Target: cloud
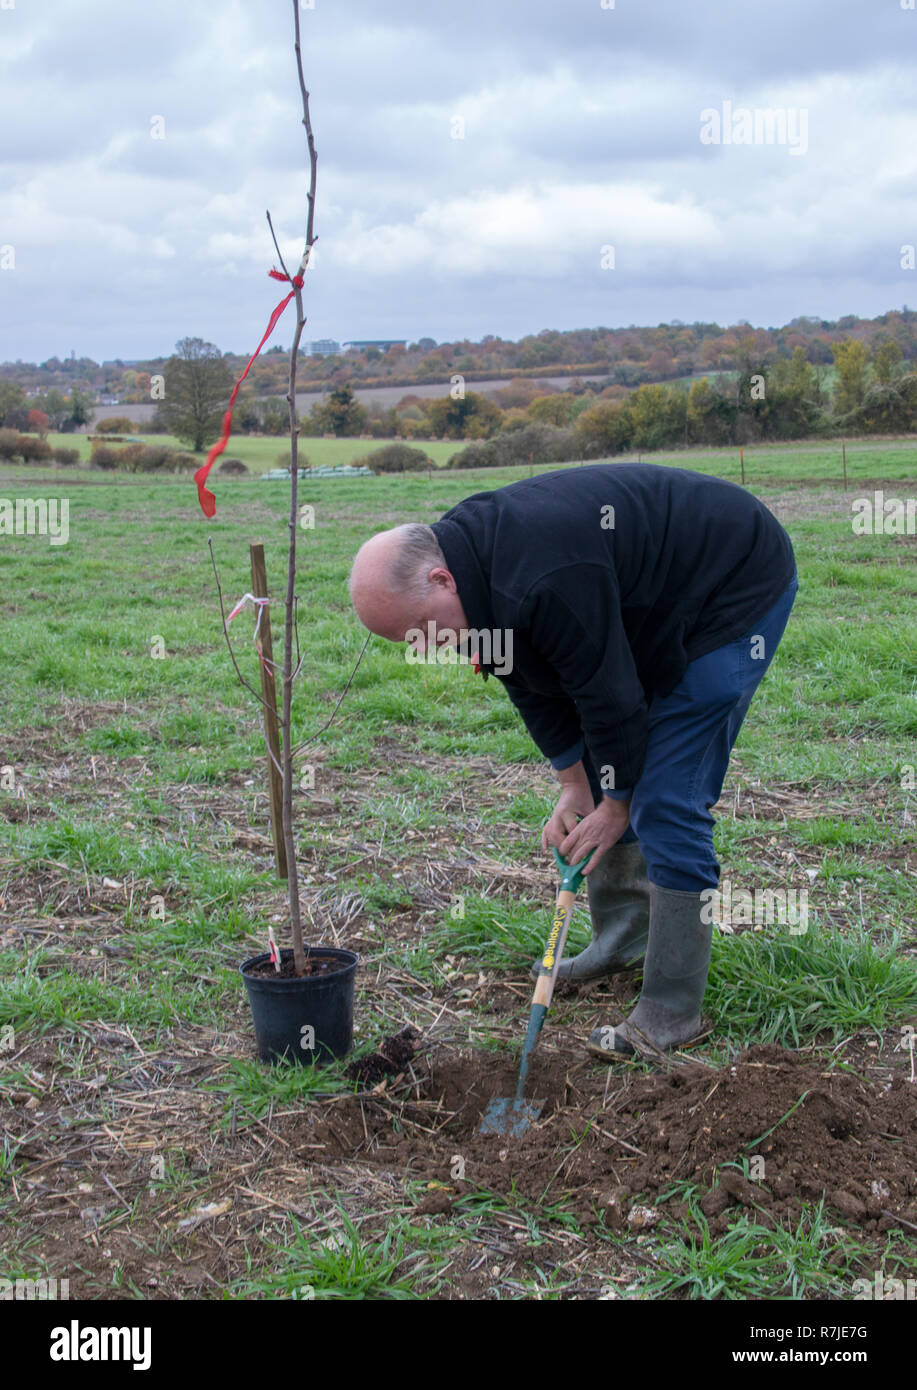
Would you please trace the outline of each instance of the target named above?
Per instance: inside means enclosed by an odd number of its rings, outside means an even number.
[[[734,0],[603,5],[597,0],[443,3],[317,0],[299,12],[319,157],[316,263],[308,275],[311,336],[513,336],[537,328],[701,318],[769,322],[803,313],[877,312],[915,296],[898,260],[900,244],[917,241],[917,100],[906,56],[917,36],[917,13],[869,0],[773,0],[766,6],[735,7]],[[155,6],[53,0],[0,12],[0,121],[9,135],[0,151],[0,243],[16,246],[16,269],[1,276],[0,357],[45,357],[65,344],[100,357],[166,352],[187,333],[240,351],[256,339],[277,288],[266,277],[275,256],[264,214],[270,208],[284,255],[296,260],[301,252],[308,177],[288,10],[230,1],[216,8],[163,0]],[[806,112],[808,152],[795,158],[785,146],[703,145],[700,112],[724,103]],[[615,270],[602,269],[602,247],[614,246]]]

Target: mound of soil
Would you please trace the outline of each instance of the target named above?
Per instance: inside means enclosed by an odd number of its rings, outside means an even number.
[[[466,1059],[443,1050],[423,1055],[413,1070],[420,1088],[403,1086],[403,1096],[343,1097],[298,1119],[304,1160],[311,1162],[357,1157],[438,1185],[429,1210],[443,1211],[474,1190],[520,1193],[533,1200],[554,1203],[565,1197],[582,1216],[615,1225],[637,1225],[637,1198],[658,1202],[679,1179],[694,1185],[713,1232],[726,1229],[729,1208],[746,1207],[763,1225],[796,1224],[805,1206],[823,1197],[836,1216],[863,1229],[886,1230],[908,1222],[917,1226],[917,1086],[901,1074],[886,1089],[847,1070],[825,1071],[820,1061],[770,1045],[750,1049],[724,1070],[693,1064],[651,1075],[565,1062],[544,1054],[534,1057],[527,1098],[545,1102],[537,1123],[518,1139],[477,1133],[488,1100],[514,1094],[516,1070],[479,1053]],[[362,1080],[392,1074],[401,1067],[400,1034],[350,1070]],[[667,1208],[682,1216],[686,1207]]]

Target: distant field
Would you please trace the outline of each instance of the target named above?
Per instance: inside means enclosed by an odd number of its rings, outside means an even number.
[[[704,371],[698,371],[688,375],[670,379],[660,384],[669,385],[681,385],[688,389],[699,379],[706,377],[711,379],[721,377],[736,378],[738,374],[735,369],[713,369]],[[831,393],[835,390],[837,370],[834,363],[827,364],[822,363],[814,365],[822,390]]]
[[[451,381],[448,376],[441,382],[430,384],[385,385],[377,387],[354,386],[354,397],[364,405],[378,403],[387,408],[397,404],[405,395],[416,395],[426,399],[448,395]],[[151,419],[156,407],[154,403],[127,403],[95,407],[95,421],[115,416],[126,416],[139,422]],[[508,386],[510,377],[478,380],[466,377],[468,389],[489,396]],[[297,409],[300,414],[306,412],[319,400],[328,395],[330,388],[297,391]],[[567,389],[572,378],[568,376],[554,376],[549,374],[528,380],[546,382],[562,391]],[[606,377],[587,373],[578,377],[582,381],[605,381]]]
[[[300,466],[310,463],[316,466],[345,464],[394,442],[390,440],[350,438],[332,439],[301,437],[299,443]],[[283,467],[289,464],[289,440],[282,437],[260,437],[232,435],[225,451],[216,461],[215,468],[226,458],[239,458],[254,472],[265,472],[278,466],[283,455]],[[424,450],[439,467],[464,445],[459,441],[405,441],[409,446]],[[85,435],[53,434],[47,435],[50,444],[80,448],[81,460],[89,460],[91,449],[90,439]],[[145,435],[139,429],[129,437],[143,439],[152,444],[161,443],[187,452],[187,445],[171,435]],[[200,455],[201,464],[205,461],[207,453],[205,449]],[[112,448],[124,447],[116,443]]]
[[[745,480],[748,486],[770,482],[842,482],[842,448],[840,440],[789,445],[755,445],[744,448]],[[864,439],[847,442],[847,480],[879,476],[888,480],[913,478],[917,473],[917,438],[886,440]],[[643,461],[690,468],[737,481],[741,480],[740,453],[737,447],[664,451],[639,455]],[[392,440],[334,439],[301,437],[299,455],[315,466],[347,464],[386,445]],[[233,435],[216,466],[225,458],[240,458],[254,474],[268,471],[289,460],[289,443],[283,439]],[[466,447],[465,441],[406,441],[409,446],[424,450],[437,466],[443,467],[451,456]],[[86,435],[48,434],[50,444],[79,448],[82,460],[89,461],[91,445]],[[187,447],[173,436],[145,435],[138,431],[136,437],[182,449]],[[41,471],[31,466],[16,471],[34,477]],[[639,456],[635,454],[618,456],[619,463]],[[501,470],[504,481],[513,476],[513,470]],[[476,470],[476,476],[491,475],[492,470]],[[536,463],[536,468],[559,466]],[[201,463],[207,458],[204,450],[200,455]],[[107,470],[96,470],[104,477]]]

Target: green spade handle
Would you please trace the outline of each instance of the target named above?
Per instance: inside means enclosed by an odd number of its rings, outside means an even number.
[[[561,876],[561,888],[576,893],[582,881],[583,875],[582,871],[595,851],[591,849],[577,865],[569,865],[556,846],[552,846],[553,853]]]

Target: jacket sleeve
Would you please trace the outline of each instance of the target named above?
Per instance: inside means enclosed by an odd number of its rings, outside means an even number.
[[[558,758],[583,740],[580,722],[575,703],[566,696],[555,698],[535,692],[513,679],[511,675],[498,677],[503,684],[511,701],[521,716],[531,737],[544,756],[549,759]]]
[[[622,621],[620,595],[613,567],[602,565],[585,565],[581,562],[553,572],[533,587],[522,606],[521,619],[533,649],[554,668],[564,691],[575,708],[581,732],[595,768],[603,782],[611,768],[614,788],[632,788],[639,778],[645,760],[648,725],[647,703]],[[566,729],[572,736],[556,752],[568,747],[577,737],[571,720]]]

